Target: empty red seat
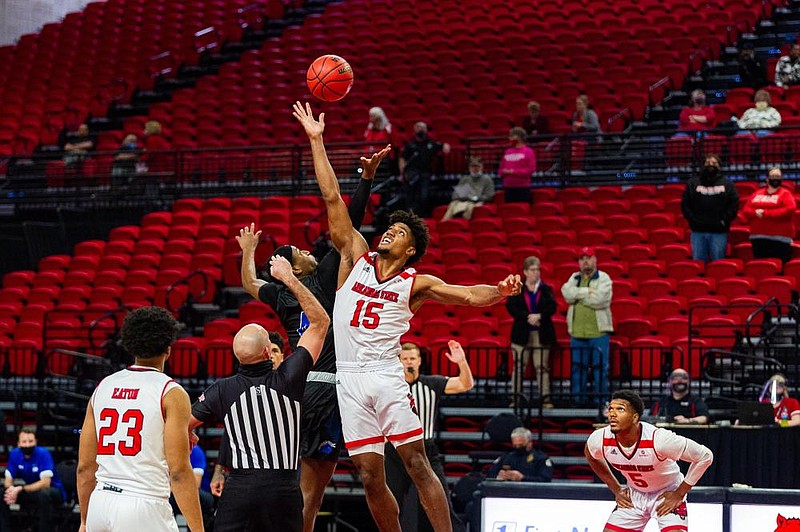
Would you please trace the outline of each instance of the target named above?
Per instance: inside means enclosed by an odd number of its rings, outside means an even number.
[[[782,304],[788,304],[794,301],[793,292],[796,292],[796,288],[792,280],[782,277],[773,276],[759,279],[756,283],[756,291],[760,294],[770,297],[774,297]]]

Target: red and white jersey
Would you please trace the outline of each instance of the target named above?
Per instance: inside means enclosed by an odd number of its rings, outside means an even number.
[[[375,263],[378,253],[366,253],[358,259],[345,282],[337,291],[333,314],[334,333],[337,363],[361,365],[378,361],[397,360],[401,349],[399,338],[409,330],[413,314],[409,306],[416,271],[412,268],[407,268],[388,278],[381,280]]]
[[[96,478],[99,489],[151,497],[168,498],[170,493],[169,474],[164,445],[164,431],[165,423],[162,405],[163,396],[170,390],[180,386],[168,376],[156,369],[139,366],[130,366],[103,379],[95,390],[90,401],[93,409],[97,440],[97,469]]]
[[[680,484],[684,479],[676,462],[680,459],[692,462],[685,481],[692,486],[696,483],[713,460],[713,455],[709,449],[669,430],[658,428],[648,423],[640,422],[640,438],[633,447],[627,448],[620,445],[609,426],[594,431],[586,443],[591,456],[598,460],[604,459],[627,478],[629,487],[645,493],[657,492]]]

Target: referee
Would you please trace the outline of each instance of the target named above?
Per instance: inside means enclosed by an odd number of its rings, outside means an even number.
[[[249,525],[251,530],[301,531],[303,502],[297,474],[300,450],[300,406],[307,376],[320,354],[329,324],[329,318],[323,307],[293,274],[291,265],[282,257],[273,257],[270,262],[272,276],[283,282],[298,300],[310,323],[293,353],[274,372],[269,358],[270,344],[267,330],[256,324],[245,325],[234,338],[233,351],[240,364],[237,375],[219,380],[209,387],[193,406],[189,429],[194,429],[205,422],[224,421],[223,447],[228,449],[231,470],[220,500],[215,522],[215,532],[242,531]]]
[[[459,366],[459,375],[455,377],[447,377],[439,375],[420,375],[421,355],[419,347],[412,343],[403,343],[399,361],[403,364],[405,377],[410,387],[410,392],[422,423],[425,451],[434,472],[444,488],[450,508],[450,516],[454,532],[463,531],[464,526],[453,510],[443,466],[443,462],[434,440],[436,422],[438,415],[439,399],[442,394],[454,394],[466,392],[474,386],[473,377],[463,349],[459,342],[451,339],[448,343],[449,350],[446,354],[447,358]],[[387,484],[399,504],[402,519],[404,497],[411,487],[412,482],[400,457],[392,444],[387,444],[385,448],[385,463]],[[420,531],[433,530],[423,510],[417,509],[418,522],[412,529]]]

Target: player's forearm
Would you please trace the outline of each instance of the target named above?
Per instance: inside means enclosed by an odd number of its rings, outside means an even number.
[[[595,459],[586,450],[584,454],[589,465],[593,471],[607,486],[613,493],[617,493],[620,487],[619,483],[610,470],[606,462]]]
[[[505,298],[498,290],[496,286],[486,285],[475,285],[470,287],[465,302],[466,305],[480,307],[493,305],[501,301]]]
[[[710,449],[690,440],[681,459],[691,462],[685,477],[685,482],[691,486],[696,485],[704,473],[713,462],[713,454]]]
[[[248,294],[257,299],[260,286],[258,284],[258,280],[255,267],[255,249],[248,249],[243,251],[242,256],[241,272],[242,286]]]
[[[326,150],[321,136],[310,139],[313,162],[318,184],[324,201],[330,203],[341,199],[339,185],[334,171],[327,156]]]
[[[474,385],[474,380],[469,363],[465,360],[459,363],[459,373],[458,377],[462,387],[466,391],[472,389]]]
[[[34,492],[50,487],[51,483],[51,478],[44,478],[46,479],[41,479],[37,481],[23,486],[23,491],[30,492]]]
[[[197,485],[196,485],[193,471],[187,462],[187,467],[181,467],[177,470],[170,473],[170,480],[171,488],[177,503],[189,527],[192,532],[202,532],[204,528]]]
[[[360,228],[365,216],[374,176],[368,176],[364,175],[360,181],[352,198],[350,205],[348,209],[348,213],[354,228]]]

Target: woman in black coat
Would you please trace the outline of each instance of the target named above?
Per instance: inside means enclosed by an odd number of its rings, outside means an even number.
[[[522,392],[522,381],[528,361],[532,359],[539,385],[539,396],[543,403],[543,408],[552,408],[554,404],[550,401],[549,356],[550,347],[557,341],[552,319],[557,309],[556,299],[552,287],[541,281],[541,264],[539,258],[531,256],[525,259],[523,266],[525,281],[520,294],[506,299],[506,308],[514,320],[511,332],[511,344],[514,355],[513,388],[514,396],[511,406],[515,405]]]

